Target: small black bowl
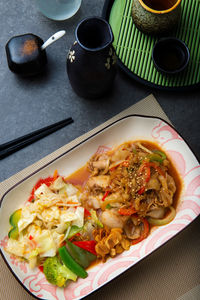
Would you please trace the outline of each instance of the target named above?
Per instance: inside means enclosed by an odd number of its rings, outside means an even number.
[[[190,56],[189,50],[185,43],[182,41],[176,38],[172,37],[167,37],[159,40],[154,46],[152,53],[152,57],[154,64],[158,71],[162,72],[166,74],[175,74],[180,72],[184,70],[188,64]]]

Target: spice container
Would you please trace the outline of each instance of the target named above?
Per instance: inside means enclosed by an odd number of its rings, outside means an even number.
[[[47,62],[46,51],[41,49],[44,42],[41,38],[33,34],[27,34],[16,36],[11,38],[6,45],[6,50],[8,65],[10,70],[15,73],[25,76],[35,75],[43,71]]]

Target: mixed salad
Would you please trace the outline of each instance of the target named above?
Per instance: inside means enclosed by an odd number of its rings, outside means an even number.
[[[6,248],[6,251],[29,263],[30,268],[39,267],[44,273],[49,282],[60,287],[64,286],[68,279],[76,281],[78,277],[86,278],[88,273],[84,270],[97,258],[95,248],[95,241],[88,236],[89,228],[93,229],[99,226],[103,226],[98,219],[95,210],[87,211],[81,204],[80,200],[81,194],[80,190],[71,184],[64,181],[63,177],[57,175],[57,172],[54,177],[41,180],[37,183],[28,202],[22,207],[17,210],[11,215],[9,220],[11,228],[8,234],[9,238]],[[83,236],[81,241],[76,239],[79,235]]]

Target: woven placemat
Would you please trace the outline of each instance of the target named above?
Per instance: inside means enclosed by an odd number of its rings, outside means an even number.
[[[190,52],[190,59],[188,67],[181,73],[174,75],[166,75],[159,72],[154,66],[151,56],[153,47],[158,38],[150,35],[145,34],[138,30],[134,24],[131,16],[132,0],[111,0],[105,2],[104,13],[106,18],[109,22],[112,28],[114,35],[114,42],[113,44],[119,59],[119,65],[133,78],[147,85],[167,89],[177,89],[190,88],[200,83],[200,4],[200,0],[182,0],[181,5],[181,18],[178,26],[171,35],[176,37],[184,41],[188,47]]]
[[[175,300],[181,297],[179,300],[198,300],[200,279],[200,218],[198,218],[188,227],[162,247],[140,262],[119,277],[90,296],[86,297],[89,300],[119,300],[123,299],[128,300]],[[0,184],[0,200],[8,189],[21,180],[57,157],[85,139],[106,126],[123,117],[130,114],[139,114],[157,116],[170,122],[168,118],[154,97],[151,95],[140,101],[91,131],[78,138],[49,155],[6,180]],[[31,300],[35,299],[26,292],[13,276],[0,255],[0,300]],[[55,300],[65,300],[58,298],[55,294]]]

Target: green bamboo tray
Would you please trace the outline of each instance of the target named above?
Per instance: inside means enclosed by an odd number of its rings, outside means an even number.
[[[185,42],[189,49],[190,53],[190,60],[186,69],[181,73],[174,75],[166,75],[159,72],[154,66],[151,55],[153,47],[159,38],[157,37],[145,34],[138,30],[134,24],[131,15],[132,0],[105,0],[103,11],[103,16],[110,24],[112,28],[114,36],[114,40],[113,44],[118,58],[118,65],[132,78],[146,85],[162,89],[177,90],[190,89],[196,87],[200,87],[200,0],[182,0],[181,6],[181,16],[179,24],[175,30],[170,35],[178,38]]]

